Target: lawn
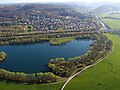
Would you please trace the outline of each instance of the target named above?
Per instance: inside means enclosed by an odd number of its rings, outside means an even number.
[[[1,80],[0,83],[0,90],[60,90],[60,86],[61,87],[63,83],[52,84],[46,85],[35,84],[27,85],[23,84],[19,84],[7,82]]]
[[[114,50],[111,55],[104,60],[102,62],[95,66],[85,71],[76,77],[71,81],[68,84],[65,88],[64,90],[120,90],[120,37],[114,35],[108,34],[106,34],[111,41],[112,39],[114,46]]]

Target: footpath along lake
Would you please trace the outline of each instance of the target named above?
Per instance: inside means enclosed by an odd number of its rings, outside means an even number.
[[[32,73],[36,73],[42,71],[48,71],[47,65],[50,59],[60,57],[64,57],[66,59],[71,58],[73,57],[82,55],[87,52],[90,47],[93,41],[91,40],[74,40],[70,42],[62,45],[50,45],[50,43],[49,42],[39,43],[30,44],[14,45],[10,45],[0,46],[0,51],[4,51],[7,55],[7,59],[4,62],[0,63],[0,67],[1,69],[5,69],[10,71],[19,72]]]

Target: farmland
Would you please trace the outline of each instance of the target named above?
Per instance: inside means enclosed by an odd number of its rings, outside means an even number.
[[[103,22],[107,25],[109,26],[107,27],[110,27],[112,29],[120,29],[120,15],[119,11],[114,12],[116,11],[112,12],[103,13],[99,16]]]

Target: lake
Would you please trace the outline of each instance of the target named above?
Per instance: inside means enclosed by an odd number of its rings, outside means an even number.
[[[79,56],[87,52],[91,45],[93,41],[91,40],[74,40],[70,42],[62,45],[50,45],[50,43],[48,42],[40,43],[28,44],[14,45],[10,45],[0,46],[0,51],[4,51],[7,55],[7,59],[4,62],[0,63],[0,68],[5,69],[11,71],[17,72],[34,73],[42,71],[49,71],[47,65],[50,59],[60,57],[64,57],[66,59],[71,58],[77,56]]]

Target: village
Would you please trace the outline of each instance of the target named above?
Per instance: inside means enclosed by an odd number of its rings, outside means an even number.
[[[61,13],[61,11],[57,10],[55,11],[54,9],[50,11],[45,11],[39,10],[35,8],[35,9],[33,8],[32,10],[26,9],[23,10],[19,9],[11,11],[1,10],[4,12],[2,15],[1,13],[0,17],[0,30],[6,32],[4,31],[12,32],[10,31],[21,32],[39,31],[56,30],[81,30],[94,29],[98,29],[98,24],[96,20],[95,19],[94,21],[95,17],[88,15],[90,16],[80,14],[80,15],[73,12],[72,11],[72,10],[68,12],[65,8],[65,11],[63,8],[63,10],[66,14]],[[4,15],[5,12],[6,15],[6,11],[8,14],[8,16],[4,17]],[[11,9],[14,8],[16,7],[11,7]]]

